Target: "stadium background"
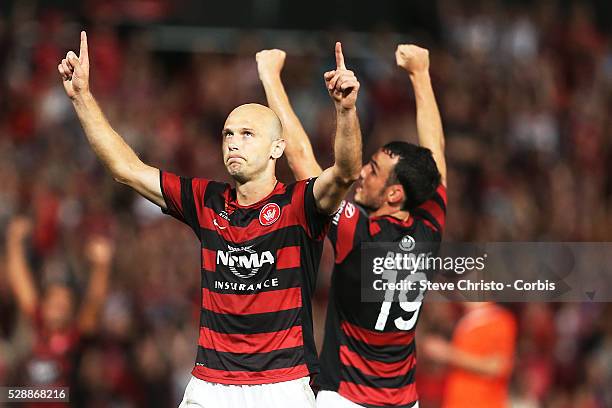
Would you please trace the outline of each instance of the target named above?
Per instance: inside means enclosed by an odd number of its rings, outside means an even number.
[[[147,163],[181,174],[226,179],[218,139],[224,118],[235,105],[252,101],[265,102],[253,55],[261,48],[282,47],[289,55],[283,74],[293,105],[311,137],[320,162],[330,163],[333,108],[323,87],[322,72],[333,65],[333,40],[342,39],[348,64],[361,79],[360,108],[366,154],[388,140],[415,136],[414,103],[408,77],[393,64],[396,43],[413,41],[431,49],[433,82],[445,126],[449,172],[449,209],[445,240],[461,241],[608,241],[612,233],[612,150],[610,145],[612,124],[612,2],[405,1],[373,2],[255,0],[241,3],[155,0],[92,0],[81,2],[56,1],[0,2],[0,228],[3,237],[7,223],[16,213],[27,213],[36,225],[29,245],[32,262],[39,284],[66,274],[79,286],[87,280],[82,243],[93,234],[107,234],[117,243],[110,292],[105,303],[95,339],[88,343],[78,368],[81,385],[97,392],[96,406],[171,406],[181,397],[194,357],[199,294],[198,247],[190,231],[126,188],[115,183],[94,157],[62,88],[56,66],[68,49],[78,49],[78,31],[85,26],[89,34],[93,91],[114,127]],[[514,407],[612,407],[612,306],[603,303],[535,304],[508,304],[518,318],[519,332],[512,387]],[[418,332],[450,335],[461,310],[456,304],[428,304],[422,313]],[[418,371],[422,408],[437,407],[440,401],[446,369],[420,357]],[[6,281],[4,250],[0,251],[0,340],[9,345],[18,319],[14,300]],[[328,250],[323,260],[315,304],[316,328],[320,340],[331,262]],[[0,361],[0,384],[11,384],[13,372]],[[282,164],[281,180],[292,180],[286,165]]]

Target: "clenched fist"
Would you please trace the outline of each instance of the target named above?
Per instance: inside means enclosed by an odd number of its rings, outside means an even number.
[[[66,56],[58,66],[58,70],[62,78],[65,91],[70,98],[73,99],[82,94],[89,92],[89,64],[87,38],[85,31],[81,32],[80,52],[78,57],[73,51],[69,51]]]
[[[415,74],[421,72],[427,72],[429,68],[429,50],[410,44],[408,45],[402,44],[398,46],[395,54],[397,65],[405,69],[410,74]]]
[[[100,236],[95,236],[97,237],[90,238],[89,242],[87,243],[86,252],[87,257],[92,264],[97,265],[108,265],[112,260],[114,252],[114,247],[111,240]]]
[[[284,51],[277,49],[272,49],[268,50],[263,50],[257,53],[256,57],[258,72],[260,79],[264,79],[265,77],[273,75],[276,76],[280,76],[280,74],[284,65],[286,54]]]
[[[330,95],[337,107],[344,109],[351,109],[355,108],[357,96],[360,85],[354,73],[346,68],[342,51],[342,47],[340,42],[336,42],[335,50],[336,62],[336,69],[331,71],[325,72],[324,77],[326,86]]]
[[[33,228],[32,221],[24,216],[17,216],[10,221],[7,228],[7,238],[9,242],[13,242],[22,243],[29,234]]]

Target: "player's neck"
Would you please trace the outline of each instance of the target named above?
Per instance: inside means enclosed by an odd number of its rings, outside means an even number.
[[[402,210],[399,208],[385,204],[376,210],[369,213],[369,217],[373,217],[390,216],[402,221],[407,221],[411,214],[407,211]]]
[[[274,189],[277,183],[277,180],[274,174],[272,173],[241,183],[237,181],[236,184],[236,199],[239,205],[244,206],[248,206],[257,203],[269,195]]]

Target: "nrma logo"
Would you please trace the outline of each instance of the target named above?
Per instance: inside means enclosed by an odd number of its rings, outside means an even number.
[[[227,266],[234,275],[244,279],[250,278],[256,275],[261,267],[266,264],[274,265],[275,259],[270,251],[266,251],[259,253],[253,250],[252,246],[238,247],[233,247],[228,245],[228,251],[218,250],[216,263],[218,264]]]

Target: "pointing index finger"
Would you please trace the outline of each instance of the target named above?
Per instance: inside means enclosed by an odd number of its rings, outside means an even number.
[[[81,31],[81,36],[80,49],[79,58],[81,62],[88,62],[88,49],[87,36],[85,31]]]
[[[335,47],[335,55],[336,59],[337,69],[346,69],[346,68],[342,51],[342,46],[340,42],[336,42]]]

